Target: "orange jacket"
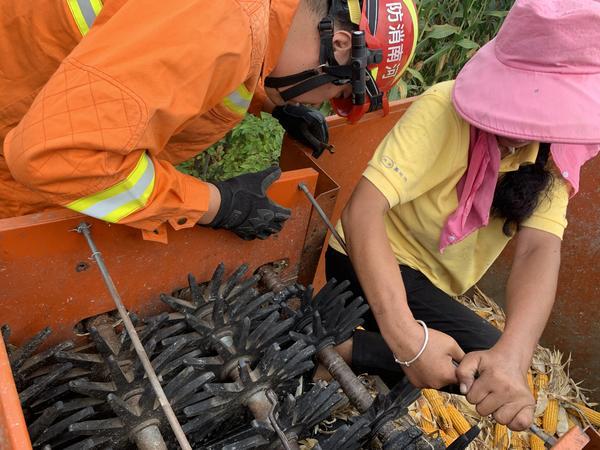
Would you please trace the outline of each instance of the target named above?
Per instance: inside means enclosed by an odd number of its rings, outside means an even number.
[[[259,109],[264,98],[263,77],[272,70],[278,58],[299,0],[103,0],[11,0],[0,3],[0,211],[1,218],[39,211],[54,205],[61,205],[110,222],[124,223],[150,232],[167,221],[176,229],[192,227],[208,208],[208,189],[205,183],[177,171],[173,166],[196,155],[221,138],[242,119],[254,94],[253,109]]]

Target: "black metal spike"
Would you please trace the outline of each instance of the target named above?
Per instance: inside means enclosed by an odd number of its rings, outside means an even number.
[[[160,342],[169,337],[175,335],[180,335],[183,331],[187,329],[187,325],[184,320],[180,320],[170,326],[161,329],[157,331],[156,335],[156,339]]]
[[[369,434],[370,430],[367,419],[361,418],[350,425],[343,425],[339,428],[323,443],[321,445],[321,450],[359,450]]]
[[[164,378],[169,375],[186,365],[186,359],[188,360],[199,357],[203,356],[207,353],[200,349],[194,349],[184,354],[164,365],[158,373],[159,376]]]
[[[118,396],[110,393],[107,397],[107,401],[108,401],[113,411],[124,421],[128,418],[135,418],[139,417],[139,413],[133,408],[124,401]]]
[[[30,437],[31,441],[36,441],[43,432],[45,430],[59,417],[63,410],[64,406],[63,402],[59,401],[50,407],[44,410],[40,416],[28,426],[28,430]]]
[[[152,366],[155,371],[159,371],[164,365],[172,360],[178,356],[186,344],[185,339],[179,339],[169,346],[159,354],[152,361]]]
[[[196,344],[204,339],[204,335],[202,335],[197,332],[193,331],[193,332],[188,333],[163,339],[161,342],[161,345],[166,346],[172,345],[176,341],[180,339],[185,339],[187,345]]]
[[[92,367],[99,364],[103,364],[104,360],[102,356],[96,353],[85,353],[73,351],[59,351],[55,353],[55,358],[59,361],[69,362],[77,364],[79,366],[88,367]]]
[[[211,278],[207,285],[206,289],[207,301],[212,302],[216,301],[219,297],[219,291],[224,273],[225,268],[223,263],[221,262],[215,269]]]
[[[9,359],[13,370],[17,370],[22,366],[26,359],[30,357],[35,351],[52,332],[50,327],[46,327],[39,332],[35,335],[23,345],[11,353]]]
[[[124,429],[123,421],[119,418],[110,418],[108,419],[91,420],[80,422],[74,423],[69,426],[69,431],[82,434],[91,434],[100,432],[104,432],[114,430],[120,430]]]
[[[46,443],[58,436],[65,431],[69,429],[70,425],[80,421],[86,418],[94,415],[95,411],[93,407],[88,407],[56,423],[45,430],[33,444],[35,447]]]
[[[188,282],[191,298],[193,303],[195,303],[197,307],[204,303],[205,301],[202,296],[200,289],[196,280],[194,276],[190,273],[188,276]]]
[[[214,380],[216,376],[210,372],[205,372],[201,374],[194,370],[193,369],[185,385],[175,392],[169,396],[170,401],[175,408],[179,408],[181,401],[185,399],[204,385]]]
[[[77,380],[73,380],[69,382],[69,386],[72,391],[80,394],[95,398],[104,399],[108,393],[116,392],[116,385],[112,382],[97,382],[89,381],[85,379],[79,379]]]
[[[160,300],[169,306],[174,310],[179,312],[183,314],[189,313],[193,313],[197,308],[195,304],[186,300],[164,294],[160,294]]]
[[[130,385],[130,381],[123,372],[120,366],[115,357],[111,355],[106,358],[106,364],[109,368],[111,376],[111,380],[115,387],[115,391],[122,391],[127,389]]]
[[[222,298],[228,298],[228,297],[247,271],[249,267],[247,264],[242,264],[237,268],[222,287],[220,294]]]
[[[28,402],[30,402],[43,392],[47,388],[59,379],[72,368],[72,364],[68,363],[62,365],[53,372],[47,375],[38,378],[27,388],[19,393],[19,397],[21,405],[24,405]]]
[[[56,345],[51,348],[32,356],[25,360],[21,366],[18,370],[19,375],[22,376],[35,370],[41,365],[48,362],[57,352],[71,349],[74,347],[74,343],[71,341],[66,341]]]
[[[255,274],[242,282],[238,284],[232,289],[227,298],[229,302],[237,301],[238,300],[249,295],[251,296],[256,295],[256,291],[255,286],[259,282],[260,278],[259,274]]]
[[[189,314],[186,314],[185,318],[189,325],[202,337],[206,337],[213,333],[213,329],[210,324]],[[166,338],[164,342],[167,342]]]

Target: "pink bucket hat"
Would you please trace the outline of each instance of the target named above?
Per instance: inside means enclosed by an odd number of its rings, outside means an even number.
[[[490,133],[516,138],[554,143],[577,144],[600,144],[600,0],[517,0],[496,37],[477,52],[461,71],[456,80],[453,95],[454,105],[460,115],[471,124]]]

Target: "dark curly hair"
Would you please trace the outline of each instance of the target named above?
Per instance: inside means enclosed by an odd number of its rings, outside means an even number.
[[[550,188],[553,182],[553,176],[548,167],[548,162],[550,151],[550,143],[541,143],[535,163],[521,166],[517,171],[508,172],[501,177],[496,187],[491,210],[492,215],[504,219],[503,231],[505,235],[511,237],[519,230],[521,223],[530,217]]]

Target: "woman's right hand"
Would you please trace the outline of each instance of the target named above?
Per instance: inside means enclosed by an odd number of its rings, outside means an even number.
[[[425,350],[417,360],[408,367],[401,366],[407,377],[414,386],[421,388],[430,388],[439,389],[446,386],[458,383],[455,366],[452,361],[460,362],[464,356],[464,352],[453,338],[446,334],[429,328],[429,341]],[[390,346],[397,359],[404,361],[412,359],[420,349],[423,342],[424,334],[422,328],[414,322],[421,329],[419,333],[410,332],[411,345],[404,344],[407,340],[407,335],[403,333],[402,340],[397,346],[392,342]]]

